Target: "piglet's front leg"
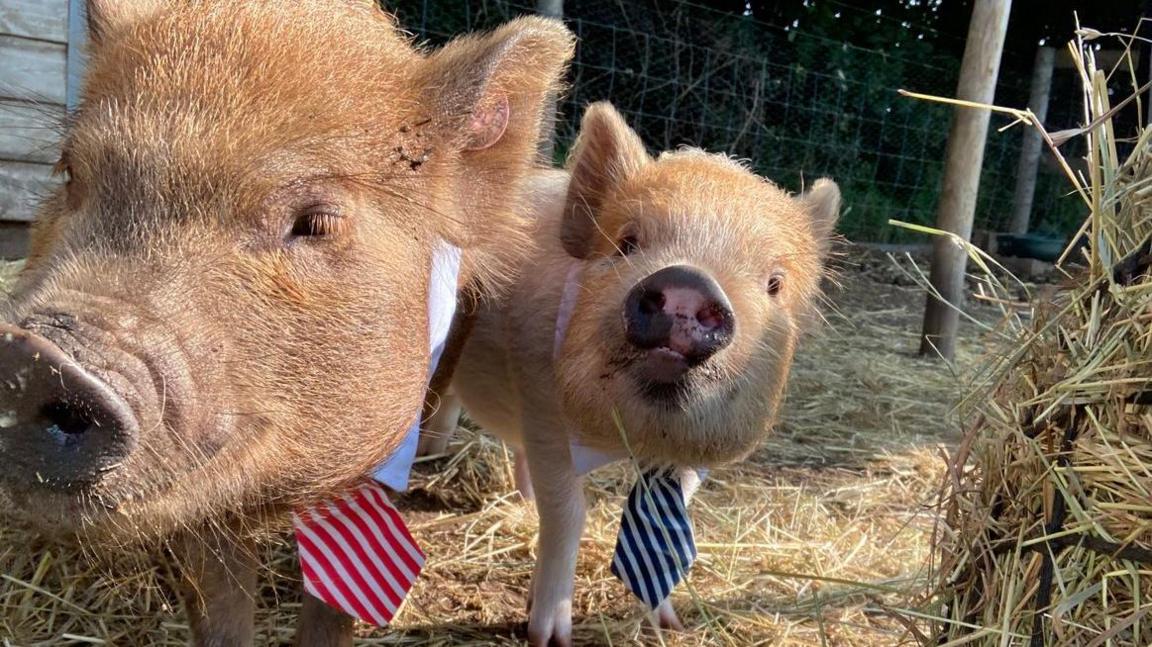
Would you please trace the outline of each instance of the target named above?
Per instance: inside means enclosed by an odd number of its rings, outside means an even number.
[[[191,646],[196,647],[240,647],[253,644],[255,605],[258,563],[255,543],[230,534],[227,529],[205,529],[200,532],[189,532],[177,538],[171,545],[172,554],[184,578],[181,594],[184,600],[192,634]]]
[[[421,427],[417,452],[417,456],[434,456],[446,453],[450,442],[457,429],[462,409],[462,405],[459,398],[449,390],[439,395],[429,391],[426,404],[422,415],[424,423]]]
[[[577,555],[585,521],[586,511],[581,477],[576,473],[562,424],[557,417],[539,417],[525,416],[525,455],[535,494],[540,524],[536,564],[533,577],[528,628],[530,645],[572,645],[572,602]]]
[[[355,622],[353,618],[337,609],[331,607],[317,597],[305,592],[303,596],[302,605],[294,641],[295,647],[349,647],[353,645]]]

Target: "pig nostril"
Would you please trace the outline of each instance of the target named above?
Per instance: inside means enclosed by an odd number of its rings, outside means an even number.
[[[652,315],[662,311],[665,304],[665,294],[661,291],[652,290],[644,293],[640,300],[639,306],[642,313],[648,315]]]
[[[115,469],[135,450],[139,436],[139,422],[129,402],[111,385],[82,367],[58,345],[35,332],[0,323],[0,463],[0,489],[11,487],[73,493],[87,492]],[[72,343],[80,340],[66,335]]]
[[[66,402],[56,401],[46,404],[41,410],[41,414],[63,433],[73,435],[83,434],[89,430],[94,422],[88,413],[73,405]]]
[[[722,308],[716,304],[712,304],[700,310],[696,316],[698,322],[703,329],[711,331],[723,327],[728,318]]]

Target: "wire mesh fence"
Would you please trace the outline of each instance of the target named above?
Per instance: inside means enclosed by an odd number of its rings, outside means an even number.
[[[951,111],[948,106],[901,97],[898,88],[948,97],[954,95],[960,62],[955,55],[926,54],[910,39],[908,49],[871,49],[751,18],[738,11],[722,11],[685,0],[584,0],[565,6],[565,21],[580,39],[557,131],[556,156],[561,161],[574,137],[584,105],[605,98],[617,105],[653,150],[690,145],[747,159],[758,172],[793,190],[820,176],[831,176],[841,185],[846,203],[840,230],[853,241],[901,242],[905,232],[887,225],[889,219],[932,224],[942,175]],[[531,3],[514,0],[387,0],[404,27],[423,40],[438,44],[459,33],[488,28],[534,9]],[[1003,231],[1009,222],[1021,137],[1019,129],[997,132],[1008,120],[996,116],[989,136],[975,227]],[[1067,194],[1067,182],[1049,165],[1041,165],[1032,220],[1036,229],[1067,233],[1080,218],[1079,205]],[[1029,78],[1001,78],[996,102],[1021,108],[1027,104]],[[1071,96],[1057,92],[1064,84],[1055,84],[1049,121],[1066,128],[1077,121]],[[932,29],[919,30],[918,39],[935,37]]]

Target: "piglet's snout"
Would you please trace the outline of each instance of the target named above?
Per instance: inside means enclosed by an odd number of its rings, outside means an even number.
[[[53,342],[36,334],[8,324],[0,324],[0,462],[6,466],[0,472],[0,478],[15,486],[71,490],[81,488],[115,465],[127,455],[136,441],[138,423],[129,405],[104,382],[79,366]]]
[[[628,293],[624,308],[624,321],[627,340],[635,347],[644,350],[670,351],[671,359],[682,356],[685,368],[701,363],[728,345],[732,340],[735,324],[735,317],[727,296],[714,279],[698,268],[684,265],[665,267],[643,279]]]

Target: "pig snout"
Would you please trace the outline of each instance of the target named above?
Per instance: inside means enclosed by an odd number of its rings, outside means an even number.
[[[0,324],[0,458],[6,465],[0,472],[0,478],[15,486],[69,491],[82,489],[99,478],[102,473],[114,468],[133,449],[140,427],[131,407],[109,385],[79,366],[58,346],[44,337],[8,324]]]
[[[700,269],[683,264],[664,268],[646,277],[630,290],[624,304],[624,324],[627,341],[636,348],[648,352],[645,370],[648,378],[658,382],[674,382],[695,365],[699,365],[727,346],[732,340],[735,324],[735,316],[727,296],[714,279]]]

